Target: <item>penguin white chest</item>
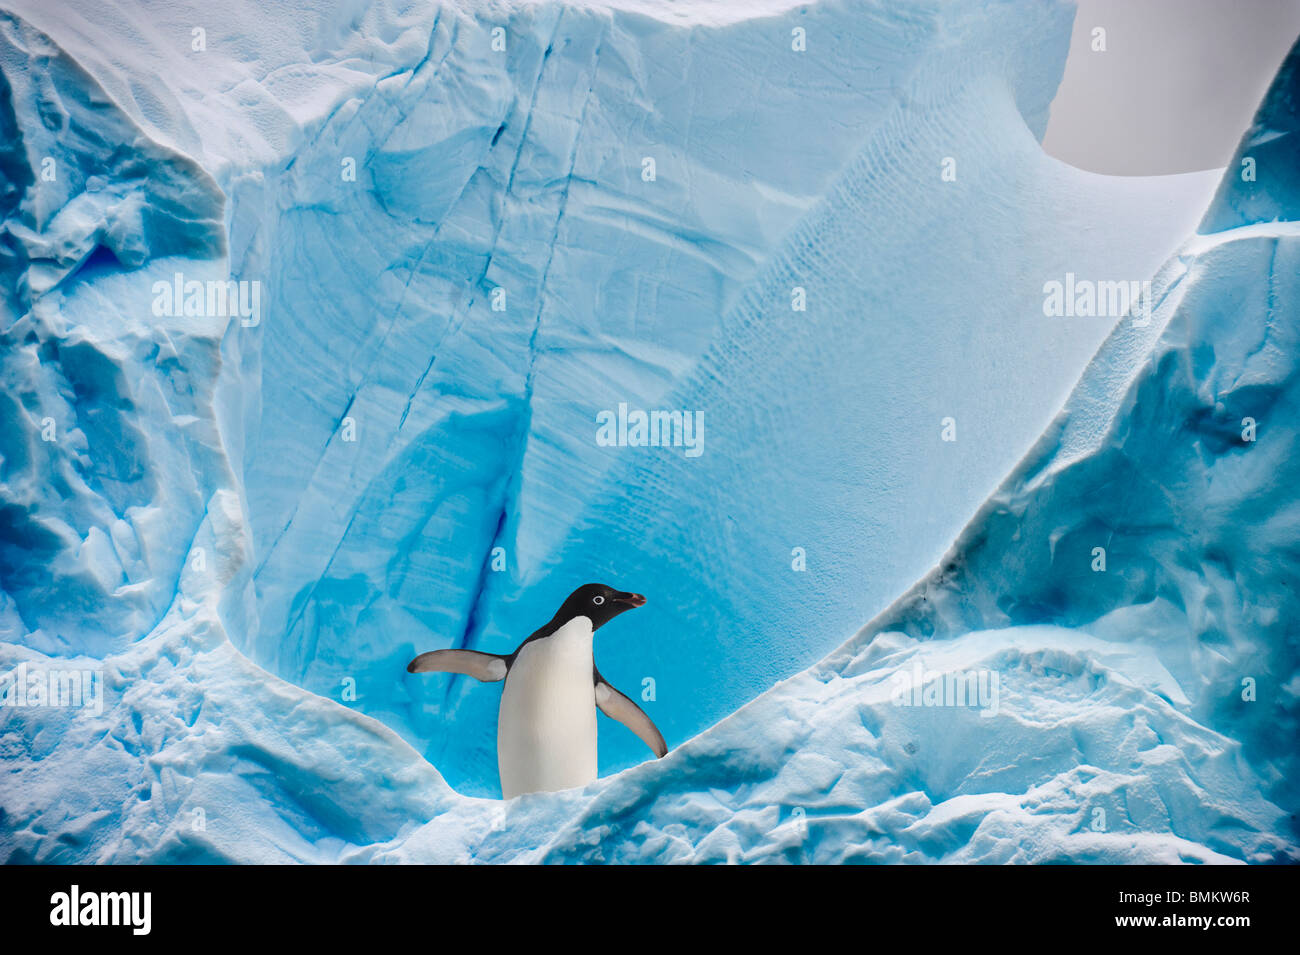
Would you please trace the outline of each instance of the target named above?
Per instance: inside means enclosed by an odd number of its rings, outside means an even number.
[[[590,619],[579,615],[549,636],[524,644],[512,664],[502,693],[498,730],[498,760],[503,796],[508,799],[527,792],[556,791],[585,785],[597,777],[597,723],[593,673],[593,632]]]

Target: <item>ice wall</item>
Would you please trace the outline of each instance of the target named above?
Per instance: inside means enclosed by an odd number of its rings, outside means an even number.
[[[4,627],[0,666],[74,664],[107,671],[104,713],[14,709],[4,713],[3,855],[14,860],[1110,859],[1263,861],[1293,854],[1285,729],[1293,726],[1294,637],[1276,581],[1292,570],[1287,493],[1262,465],[1285,471],[1291,381],[1286,320],[1289,225],[1210,230],[1164,265],[1152,323],[1043,316],[1043,282],[1077,275],[1145,279],[1194,227],[1214,183],[1198,176],[1135,182],[1082,174],[1044,156],[1036,143],[1061,68],[1071,12],[1054,4],[813,6],[651,17],[644,8],[393,6],[265,11],[251,4],[220,24],[183,5],[158,6],[139,32],[97,4],[71,2],[6,18],[6,181]],[[601,632],[602,672],[631,693],[654,678],[652,712],[676,751],[579,792],[499,804],[456,794],[495,795],[495,688],[405,675],[413,651],[453,645],[509,650],[570,588],[592,577],[647,592],[651,604]],[[887,677],[920,661],[928,668],[997,671],[1008,690],[997,715],[894,707]],[[619,403],[702,412],[705,453],[596,446],[594,415]],[[154,314],[151,288],[175,274],[262,282],[259,322]],[[1033,446],[936,572],[826,662],[796,676],[927,572],[1008,469]],[[643,760],[638,740],[602,720],[602,772]],[[48,141],[59,140],[60,194],[37,185]],[[1254,675],[1265,706],[1240,707],[1239,677]],[[1232,443],[1246,414],[1258,416],[1260,441]],[[1106,340],[1059,420],[1051,423],[1078,373]],[[1290,208],[1276,173],[1265,208]],[[1103,533],[1107,574],[1086,566]]]
[[[816,658],[923,572],[1047,421],[1110,321],[1045,322],[1041,283],[1065,272],[1149,276],[1185,229],[1204,179],[1135,183],[1081,174],[1043,156],[1036,145],[1069,39],[1067,7],[1003,3],[975,13],[950,6],[819,5],[722,20],[705,4],[696,23],[607,8],[367,8],[346,31],[322,9],[290,33],[252,7],[232,25],[208,23],[206,51],[188,50],[194,14],[163,10],[146,58],[121,63],[84,39],[113,25],[78,7],[51,25],[155,135],[201,156],[228,194],[230,273],[265,284],[265,321],[227,343],[238,370],[225,440],[252,535],[254,593],[237,588],[232,639],[256,661],[305,688],[340,699],[344,681],[356,681],[358,708],[396,727],[466,792],[493,794],[495,693],[403,674],[414,651],[452,645],[510,650],[577,581],[605,578],[650,594],[651,607],[601,637],[600,664],[620,686],[655,681],[654,718],[679,742]],[[700,412],[706,432],[702,456],[596,446],[594,415],[619,404]],[[606,770],[642,759],[637,740],[616,730],[602,742]],[[157,104],[144,95],[141,71],[171,93]],[[952,416],[960,439],[941,442],[942,419]],[[808,51],[792,50],[795,28],[813,39]],[[795,286],[807,294],[808,311],[791,310]],[[504,549],[506,572],[492,573],[493,548]],[[506,50],[491,48],[496,27],[506,29]],[[956,181],[941,178],[946,157],[956,162]],[[792,570],[800,547],[809,570]]]
[[[78,64],[44,35],[13,15],[0,14],[0,129],[4,130],[2,159],[4,232],[0,239],[4,318],[0,341],[0,628],[5,638],[57,656],[84,653],[101,656],[147,634],[175,598],[175,582],[209,495],[234,480],[213,425],[211,410],[225,319],[154,317],[148,292],[153,278],[169,273],[157,263],[182,256],[204,272],[225,253],[224,200],[216,183],[197,163],[146,138]]]

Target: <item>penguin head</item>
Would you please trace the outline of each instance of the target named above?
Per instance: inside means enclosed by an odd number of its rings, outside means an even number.
[[[579,616],[586,616],[591,620],[593,631],[623,612],[644,605],[646,601],[645,597],[639,594],[617,590],[606,585],[593,583],[581,586],[568,597],[556,615],[556,621],[562,623]]]

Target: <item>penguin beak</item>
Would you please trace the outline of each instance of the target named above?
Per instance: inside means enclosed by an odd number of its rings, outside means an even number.
[[[611,598],[613,602],[629,604],[631,608],[637,608],[643,606],[646,602],[646,598],[642,595],[634,593],[621,593]]]

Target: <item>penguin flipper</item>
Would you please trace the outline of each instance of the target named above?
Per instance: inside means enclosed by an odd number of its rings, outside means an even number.
[[[496,682],[504,679],[508,669],[508,657],[465,649],[442,649],[420,654],[407,665],[407,672],[413,673],[436,672],[449,672],[467,675],[484,682]]]
[[[629,698],[603,679],[598,670],[594,668],[595,697],[598,708],[608,716],[622,723],[635,733],[654,753],[657,758],[662,758],[667,752],[668,748],[662,735],[651,719]]]

